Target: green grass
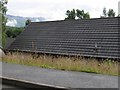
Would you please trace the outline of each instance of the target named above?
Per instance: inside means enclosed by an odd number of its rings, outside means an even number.
[[[97,60],[92,58],[88,58],[88,59],[81,57],[65,57],[61,56],[55,57],[47,55],[41,55],[38,57],[37,58],[34,54],[34,56],[30,54],[20,53],[14,53],[11,55],[12,54],[7,54],[7,55],[3,57],[2,61],[4,62],[18,64],[31,66],[35,66],[45,68],[49,68],[63,70],[78,71],[82,72],[95,73],[103,74],[112,75],[117,75],[118,77],[118,66],[119,62],[111,60],[105,59],[107,60],[101,61],[103,60],[99,61]]]

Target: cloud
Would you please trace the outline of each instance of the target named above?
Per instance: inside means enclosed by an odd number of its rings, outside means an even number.
[[[8,26],[12,26],[13,27],[17,25],[17,21],[14,19],[10,20],[8,20],[6,24]]]
[[[8,12],[6,13],[14,15],[29,17],[27,16],[32,17],[44,17],[48,20],[60,20],[65,18],[65,14],[66,10],[70,10],[74,8],[77,9],[83,9],[86,11],[84,12],[89,12],[92,18],[99,18],[102,13],[102,10],[105,6],[108,10],[110,8],[114,9],[117,14],[118,12],[118,1],[120,0],[97,0],[99,1],[93,0],[9,0],[7,7],[8,5]]]

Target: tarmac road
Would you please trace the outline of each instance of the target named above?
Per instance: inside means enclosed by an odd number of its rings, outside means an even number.
[[[5,63],[0,62],[1,63],[2,63],[2,76],[6,77],[13,78],[20,80],[24,80],[45,85],[48,85],[53,87],[68,88],[118,88],[118,77],[116,76],[112,76],[97,74],[90,73],[78,72],[68,71],[64,71],[51,69],[37,68],[39,67],[26,66],[22,65],[12,64]]]

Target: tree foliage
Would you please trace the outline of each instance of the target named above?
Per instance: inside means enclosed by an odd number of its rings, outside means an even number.
[[[28,26],[31,22],[30,18],[29,20],[28,18],[25,23],[26,26]]]
[[[76,16],[75,9],[71,10],[72,11],[68,10],[66,12],[67,18],[65,19],[75,19]]]
[[[113,9],[109,9],[109,11],[106,10],[106,8],[103,8],[103,16],[101,16],[101,18],[110,17],[115,17],[115,13]]]
[[[109,9],[108,13],[108,17],[115,17],[115,13],[113,9]]]
[[[81,19],[89,19],[90,17],[89,13],[88,12],[86,13],[85,14],[84,10],[81,10],[77,9],[76,12],[78,18]]]
[[[72,9],[74,10],[69,11],[71,10],[67,10],[66,12],[67,18],[64,19],[77,19],[75,18],[82,19],[89,19],[90,17],[90,16],[88,12],[86,13],[85,14],[84,10],[82,10],[76,9],[78,10]]]
[[[6,31],[6,26],[7,20],[6,15],[7,9],[6,4],[9,2],[6,0],[1,0],[0,3],[0,21],[1,25],[0,23],[1,27],[0,25],[1,29],[0,28],[2,35],[1,34],[2,38],[1,36],[2,40],[1,38],[2,42],[0,42],[1,43],[3,43],[0,45],[4,46],[5,45]]]
[[[21,34],[21,32],[25,29],[21,27],[17,28],[19,27],[6,27],[6,33],[7,37],[11,38],[15,38],[16,37],[20,34]]]
[[[106,8],[103,8],[103,16],[106,17],[107,15],[107,13]]]

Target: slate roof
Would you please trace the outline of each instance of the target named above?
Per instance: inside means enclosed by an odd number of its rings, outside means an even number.
[[[7,49],[12,43],[15,39],[16,38],[8,38],[7,37],[6,42],[4,49]]]
[[[119,34],[120,28],[120,18],[100,18],[98,19],[87,19],[79,20],[53,21],[37,22],[33,22],[27,27],[26,28],[24,32],[19,36],[17,38],[11,45],[8,49],[11,50],[15,50],[26,51],[35,52],[46,53],[57,54],[74,55],[78,55],[94,57],[114,58],[120,58],[119,52],[120,50],[119,46],[120,40]]]

